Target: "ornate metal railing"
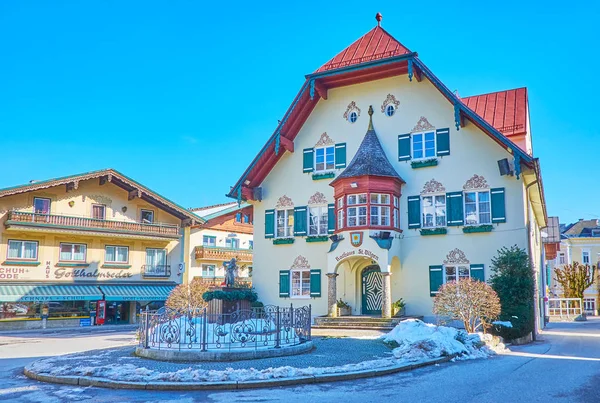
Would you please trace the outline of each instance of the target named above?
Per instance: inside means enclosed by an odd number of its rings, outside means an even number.
[[[145,235],[164,236],[172,238],[177,238],[180,236],[179,231],[179,226],[171,224],[153,223],[142,223],[126,221],[107,220],[83,217],[46,214],[15,211],[9,211],[5,226],[18,225],[66,228],[90,231],[115,232],[129,232],[140,233]]]
[[[171,269],[170,265],[142,265],[142,277],[156,277],[160,278],[165,277],[171,277]]]
[[[197,277],[202,283],[206,284],[210,287],[220,287],[224,286],[225,282],[225,277],[221,276],[215,277]],[[236,277],[235,280],[236,287],[247,288],[252,288],[252,277]]]
[[[186,311],[163,308],[155,312],[147,311],[141,313],[139,332],[139,346],[147,349],[170,350],[224,351],[239,349],[252,349],[279,348],[301,344],[311,340],[311,305],[296,308],[292,305],[285,307],[268,305],[263,307],[237,311],[226,314],[209,314],[206,309],[191,311]]]
[[[195,249],[195,259],[229,260],[231,260],[231,258],[235,258],[239,261],[246,262],[252,262],[253,258],[253,250],[251,249],[228,248],[222,247],[196,246]]]

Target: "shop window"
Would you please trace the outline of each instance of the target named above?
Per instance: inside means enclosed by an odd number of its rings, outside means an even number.
[[[38,255],[38,242],[36,241],[8,240],[8,254],[7,259],[36,260]]]
[[[86,262],[86,254],[87,246],[84,244],[62,243],[60,245],[60,253],[59,260],[65,262],[73,261],[76,262]]]
[[[125,246],[117,246],[107,245],[105,248],[105,263],[128,263],[128,254],[129,248]]]

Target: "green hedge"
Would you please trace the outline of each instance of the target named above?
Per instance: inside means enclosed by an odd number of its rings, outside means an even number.
[[[249,289],[247,290],[239,290],[227,292],[219,290],[205,292],[202,296],[203,299],[208,302],[214,299],[230,301],[247,300],[250,302],[254,302],[257,301],[258,297],[257,293],[254,291]]]

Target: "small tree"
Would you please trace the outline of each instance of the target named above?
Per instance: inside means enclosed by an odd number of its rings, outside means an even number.
[[[562,269],[558,268],[555,269],[555,279],[562,287],[565,298],[574,298],[583,299],[585,290],[593,284],[597,265],[590,266],[589,264],[584,265],[574,261],[572,265],[566,264]]]
[[[203,282],[198,278],[194,278],[189,284],[181,284],[174,288],[170,294],[166,302],[166,306],[172,309],[196,312],[207,306],[207,302],[202,298],[203,294],[209,290],[209,286]]]
[[[453,282],[443,285],[440,289],[434,300],[433,312],[437,315],[454,320],[459,320],[463,322],[465,329],[468,333],[473,333],[481,326],[484,332],[489,326],[492,321],[497,318],[501,310],[500,302],[496,293],[490,286],[483,282],[471,279],[465,279],[457,282]]]
[[[500,320],[512,322],[513,328],[500,327],[499,334],[506,339],[513,339],[525,336],[534,330],[534,312],[535,280],[533,271],[531,267],[529,256],[525,250],[515,245],[510,248],[503,247],[498,252],[497,256],[492,259],[490,284],[499,296],[502,309],[500,315]]]

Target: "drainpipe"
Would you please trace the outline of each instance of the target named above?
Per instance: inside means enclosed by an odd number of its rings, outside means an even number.
[[[534,185],[538,183],[537,179],[532,182],[526,186],[527,212],[527,247],[528,253],[530,257],[530,264],[534,267],[534,262],[532,258],[531,233],[531,225],[529,203],[530,203],[529,192],[529,188]],[[534,276],[535,279],[534,284],[534,328],[532,333],[532,337],[533,341],[537,340],[538,336],[539,314],[539,306],[538,281],[537,276]],[[535,275],[535,269],[534,272]]]
[[[185,254],[186,248],[185,241],[186,235],[185,237],[186,230],[183,226],[180,229],[180,239],[179,243],[180,247],[180,257],[178,271],[182,277],[182,284],[187,283],[186,275],[185,258],[186,252]]]

